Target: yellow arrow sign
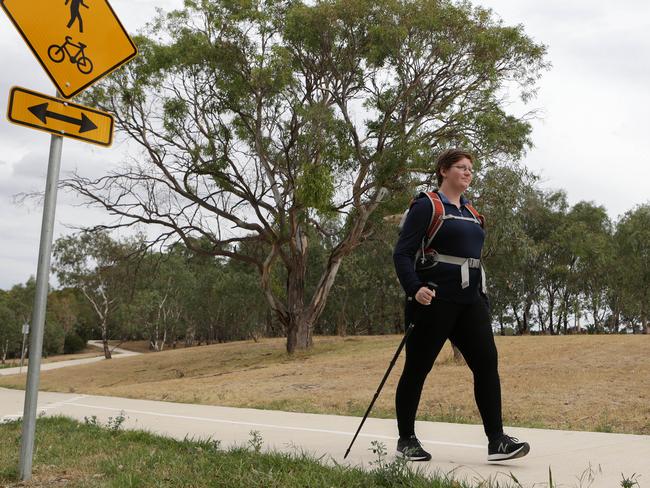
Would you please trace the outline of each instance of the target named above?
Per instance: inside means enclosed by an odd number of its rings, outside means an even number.
[[[110,114],[18,87],[11,88],[8,110],[8,119],[17,124],[80,140],[109,147],[112,143],[114,120]]]
[[[21,34],[61,94],[67,98],[71,98],[135,56],[138,51],[109,4],[106,0],[0,0],[0,4]]]

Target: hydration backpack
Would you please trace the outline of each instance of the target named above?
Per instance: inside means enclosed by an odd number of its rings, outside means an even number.
[[[431,244],[435,236],[445,220],[450,218],[459,219],[457,218],[466,219],[465,217],[459,217],[446,214],[444,205],[437,191],[432,191],[428,192],[421,192],[411,200],[409,207],[403,214],[398,227],[400,233],[401,232],[408,213],[411,207],[416,200],[425,196],[428,198],[432,205],[433,210],[430,222],[425,235],[423,239],[421,248],[418,252],[419,255],[430,249]],[[475,221],[480,224],[484,229],[485,225],[485,218],[468,202],[465,206],[473,216]]]

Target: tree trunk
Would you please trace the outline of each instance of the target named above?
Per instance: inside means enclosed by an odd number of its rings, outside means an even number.
[[[524,306],[522,324],[519,331],[520,335],[530,335],[530,310],[532,306],[532,296],[527,296],[524,302]]]
[[[554,310],[555,302],[555,293],[553,292],[554,293],[549,293],[549,304],[548,317],[549,323],[548,330],[550,335],[554,335],[555,333],[553,319]]]
[[[514,316],[516,321],[516,333],[518,334],[522,334],[523,326],[522,320],[521,320],[517,311],[516,307],[512,307]]]
[[[165,328],[163,333],[163,337],[159,347],[159,351],[163,351],[165,343],[167,339],[167,329]]]
[[[648,296],[647,289],[645,289],[642,297],[641,308],[641,319],[642,325],[641,334],[649,334],[649,327],[647,315],[647,304]]]
[[[347,300],[347,295],[345,295],[343,303],[337,314],[337,323],[336,328],[338,336],[343,337],[347,336],[347,316],[345,312],[346,308]]]
[[[287,351],[290,355],[297,349],[307,349],[311,347],[313,327],[323,311],[330,291],[343,259],[354,250],[362,240],[364,228],[370,215],[383,199],[387,192],[383,187],[375,196],[375,202],[361,206],[348,234],[332,251],[322,275],[308,304],[305,303],[305,282],[308,240],[300,225],[296,213],[290,213],[292,236],[290,243],[291,251],[289,259],[283,260],[287,270],[287,297],[284,303],[273,293],[271,283],[272,270],[274,262],[281,254],[279,243],[274,243],[271,251],[260,268],[262,289],[271,308],[285,328],[287,335]]]
[[[298,317],[296,320],[292,320],[287,327],[287,344],[286,348],[288,353],[292,354],[297,350],[304,350],[309,348],[313,345],[312,334],[312,326],[305,321],[301,321]]]
[[[548,330],[547,329],[544,314],[545,316],[544,312],[541,307],[541,302],[536,305],[537,316],[541,331],[542,334],[548,334]]]
[[[108,342],[107,327],[105,323],[103,323],[102,326],[102,340],[105,359],[110,359],[112,358]]]
[[[304,258],[306,254],[300,254],[294,257],[294,261],[288,271],[287,284],[287,293],[288,319],[285,324],[287,331],[287,352],[291,355],[296,349],[301,350],[309,349],[312,345],[312,331],[313,323],[311,323],[305,313],[304,300],[305,286],[306,264]]]

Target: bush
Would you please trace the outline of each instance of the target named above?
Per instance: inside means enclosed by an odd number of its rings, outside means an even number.
[[[75,333],[71,333],[66,335],[64,343],[64,354],[73,354],[80,351],[84,349],[86,345],[86,341]]]

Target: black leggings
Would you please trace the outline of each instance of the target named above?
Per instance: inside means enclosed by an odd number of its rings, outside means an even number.
[[[406,362],[396,392],[396,409],[398,426],[400,437],[408,437],[414,434],[415,418],[424,382],[446,340],[449,339],[462,353],[474,376],[474,395],[483,423],[486,434],[490,440],[497,438],[502,434],[501,392],[497,366],[497,352],[493,336],[488,308],[484,300],[480,299],[471,304],[461,304],[433,299],[431,305],[423,306],[414,301],[409,305],[415,325],[406,343]]]

